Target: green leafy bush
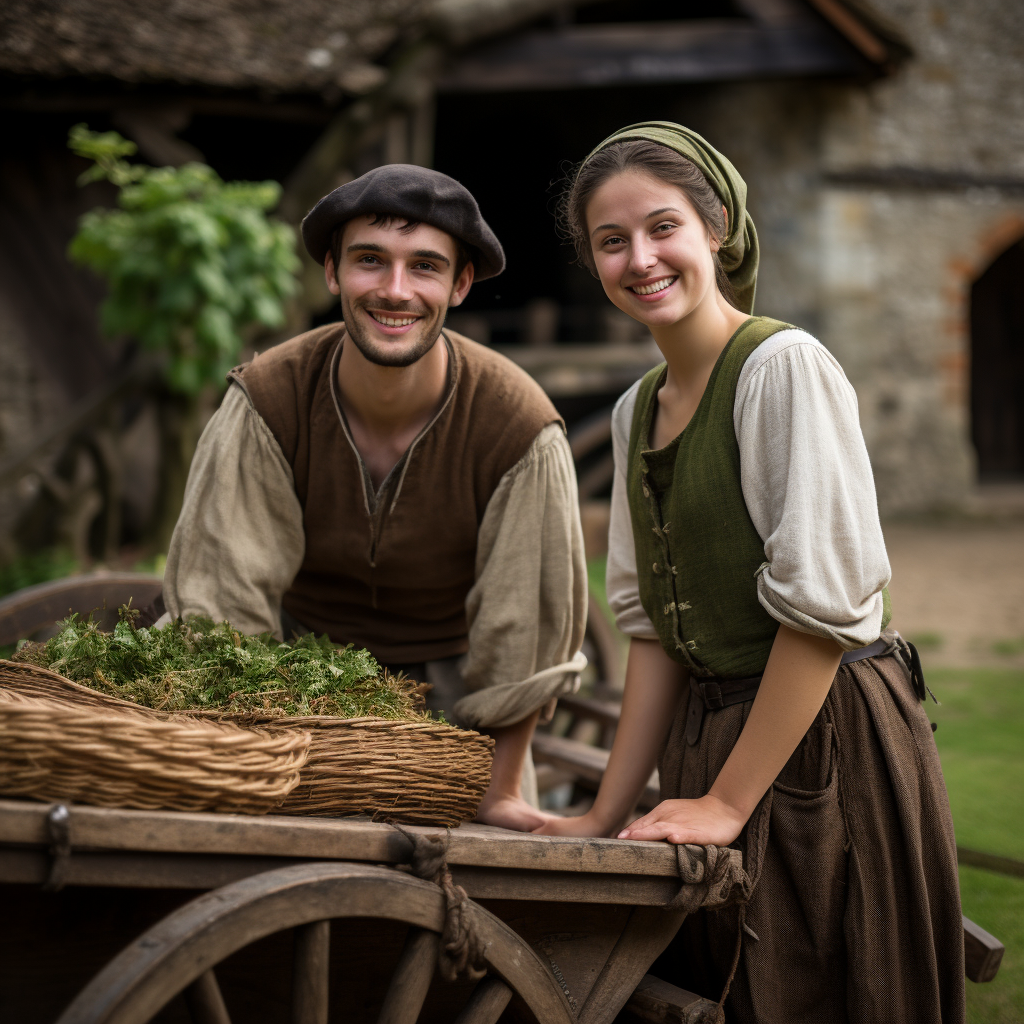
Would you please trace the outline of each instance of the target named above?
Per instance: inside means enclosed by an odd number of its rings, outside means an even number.
[[[69,147],[95,164],[81,176],[80,184],[106,179],[119,189],[117,209],[96,209],[84,215],[68,250],[72,259],[102,275],[110,289],[101,311],[101,325],[109,336],[132,335],[144,348],[167,356],[166,377],[172,391],[195,396],[208,384],[222,385],[225,373],[235,364],[243,343],[242,332],[251,325],[279,326],[284,320],[283,301],[296,290],[295,230],[266,216],[279,202],[281,187],[275,182],[224,182],[211,167],[197,163],[159,169],[127,162],[137,146],[115,132],[95,133],[81,123],[70,130]]]

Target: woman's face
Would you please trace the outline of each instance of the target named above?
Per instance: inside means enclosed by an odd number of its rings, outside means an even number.
[[[651,328],[668,326],[683,319],[704,303],[718,301],[713,254],[719,248],[683,191],[643,171],[626,171],[608,179],[594,193],[586,209],[587,228],[597,273],[606,294],[619,309]]]

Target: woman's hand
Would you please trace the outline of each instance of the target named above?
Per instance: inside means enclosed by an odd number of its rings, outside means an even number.
[[[638,819],[618,834],[618,838],[649,841],[665,840],[674,844],[683,844],[727,846],[738,838],[746,820],[744,816],[718,798],[709,794],[699,799],[675,799],[663,801],[649,813]]]
[[[478,808],[475,821],[512,830],[524,832],[534,831],[545,826],[555,816],[534,807],[518,795],[500,794],[492,796],[489,792]]]
[[[533,829],[533,834],[570,837],[608,837],[615,830],[598,820],[591,812],[577,817],[563,817],[549,816],[549,820],[539,827]]]

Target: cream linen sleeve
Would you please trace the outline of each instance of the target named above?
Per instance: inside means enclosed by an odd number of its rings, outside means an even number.
[[[574,466],[568,443],[560,424],[549,424],[538,435],[523,458],[505,474],[491,498],[479,528],[475,583],[466,600],[470,646],[460,670],[468,692],[452,710],[459,724],[474,728],[499,728],[517,723],[561,694],[574,691],[587,660],[580,652],[586,621],[588,590]]]
[[[270,429],[239,386],[233,384],[202,435],[190,469],[182,510],[170,543],[163,585],[164,600],[170,616],[206,615],[217,621],[227,620],[243,634],[270,632],[281,640],[280,601],[301,566],[305,545],[302,510],[294,489],[292,471]]]
[[[629,437],[639,385],[638,381],[617,401],[612,414],[612,431],[614,466],[606,579],[608,601],[619,630],[628,636],[646,639],[657,639],[658,635],[640,600],[634,539],[627,493],[627,472]]]
[[[769,337],[746,361],[737,385],[734,424],[740,452],[742,493],[754,525],[764,542],[765,560],[757,575],[758,600],[775,619],[798,630],[831,638],[847,651],[868,645],[878,638],[883,610],[882,592],[891,576],[878,515],[872,472],[859,421],[857,396],[839,364],[823,345],[804,331],[790,329]]]

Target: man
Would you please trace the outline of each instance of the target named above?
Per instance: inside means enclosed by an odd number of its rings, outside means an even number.
[[[520,778],[533,779],[528,746],[542,707],[575,685],[585,660],[578,654],[585,622],[586,582],[573,464],[560,418],[541,389],[509,360],[443,327],[447,310],[463,302],[474,280],[495,276],[504,269],[504,253],[467,189],[444,174],[408,165],[388,165],[371,171],[323,198],[302,222],[303,240],[312,257],[324,265],[327,285],[340,298],[343,320],[296,337],[231,372],[228,394],[200,440],[167,561],[163,596],[170,616],[205,614],[248,633],[312,631],[368,648],[382,664],[433,683],[432,706],[446,709],[461,724],[489,732],[496,740],[492,782],[478,816],[488,823],[526,830],[547,819],[522,795]]]

